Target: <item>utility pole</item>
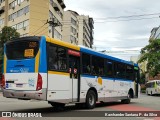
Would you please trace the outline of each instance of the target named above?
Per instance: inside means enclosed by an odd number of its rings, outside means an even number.
[[[48,21],[47,19],[47,24],[48,22],[51,27],[52,25],[52,38],[54,38],[54,31],[55,27],[60,26],[61,26],[60,23],[56,22],[54,17],[53,19],[52,17],[52,20]]]

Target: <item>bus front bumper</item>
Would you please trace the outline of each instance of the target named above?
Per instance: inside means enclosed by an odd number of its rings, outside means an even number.
[[[32,99],[41,100],[46,100],[47,96],[46,95],[46,89],[43,89],[39,91],[21,91],[23,90],[20,91],[16,90],[12,90],[2,89],[3,93],[3,96],[7,98],[16,98],[26,100]]]

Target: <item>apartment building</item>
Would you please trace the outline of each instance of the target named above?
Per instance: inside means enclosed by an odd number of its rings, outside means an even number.
[[[63,41],[66,41],[76,45],[82,45],[87,47],[92,48],[93,42],[93,33],[94,25],[93,18],[91,18],[88,16],[83,15],[79,15],[77,12],[70,10],[64,12],[63,27]]]
[[[57,38],[58,39],[62,40],[62,23],[64,8],[66,7],[63,1],[64,0],[0,0],[0,30],[5,26],[11,26],[18,30],[16,31],[19,32],[21,36],[40,35],[44,35]]]

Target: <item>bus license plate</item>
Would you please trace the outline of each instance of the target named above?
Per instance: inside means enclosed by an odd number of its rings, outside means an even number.
[[[16,87],[23,87],[23,84],[16,84]]]

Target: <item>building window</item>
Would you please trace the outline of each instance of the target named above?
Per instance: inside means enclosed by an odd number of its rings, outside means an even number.
[[[59,11],[57,11],[57,14],[62,18],[63,18],[63,14]]]
[[[71,26],[71,31],[75,36],[76,34],[76,29]]]
[[[0,0],[0,4],[4,2],[6,0]]]
[[[23,0],[15,0],[9,4],[9,9],[13,9],[15,6],[19,5],[23,2],[25,1]]]
[[[54,37],[58,39],[62,40],[62,36],[55,28],[54,30]]]
[[[12,26],[13,28],[17,29],[17,30],[28,26],[29,24],[29,20],[25,20],[25,21],[19,23]]]
[[[17,30],[23,28],[23,22],[22,22],[18,24],[17,25]]]
[[[53,18],[53,14],[50,10],[49,13],[49,18]]]
[[[72,42],[76,43],[76,38],[75,37],[71,35],[70,38],[71,43],[74,43]]]
[[[0,25],[4,24],[4,18],[2,19],[0,19]]]
[[[76,22],[72,17],[71,19],[71,23],[76,26],[77,23]]]
[[[27,6],[23,8],[23,13],[25,14],[29,12],[29,6]]]
[[[10,15],[9,16],[9,21],[13,20],[14,19],[23,15],[24,14],[28,13],[29,11],[29,6],[27,6],[14,13]]]
[[[27,20],[23,22],[23,27],[25,27],[29,25],[29,20]]]
[[[17,12],[17,17],[24,15],[23,14],[23,9],[22,9],[18,11]]]
[[[17,29],[17,25],[13,25],[12,28]]]
[[[13,9],[17,4],[17,1],[14,1],[9,4],[9,9]]]

